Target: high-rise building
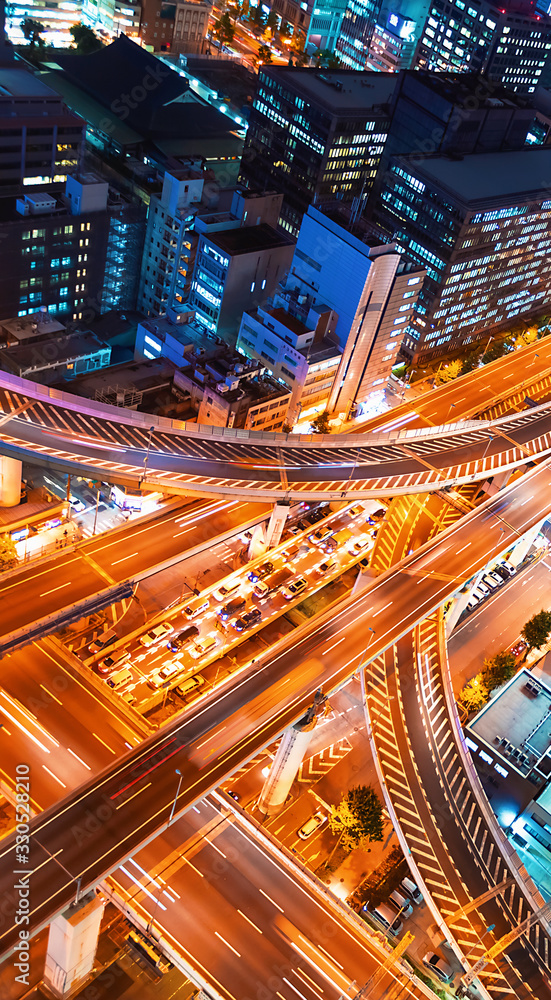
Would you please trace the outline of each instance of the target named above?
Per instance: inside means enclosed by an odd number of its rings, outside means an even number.
[[[141,15],[141,4],[135,0],[82,0],[82,21],[93,29],[114,38],[120,33],[128,36],[137,38],[139,34]]]
[[[348,0],[319,0],[312,11],[306,39],[306,45],[314,45],[317,50],[334,52],[341,32],[341,28],[348,4]]]
[[[523,150],[456,157],[428,156],[416,164],[398,157],[390,163],[376,216],[380,232],[392,239],[406,254],[428,270],[413,320],[406,331],[405,347],[415,357],[425,359],[471,343],[545,309],[551,293],[551,189],[546,179],[551,177],[551,148],[531,147]]]
[[[240,180],[253,190],[279,190],[284,196],[280,223],[296,236],[307,208],[312,203],[323,206],[336,201],[351,205],[356,216],[362,213],[372,188],[377,192],[392,154],[458,153],[522,147],[535,114],[528,98],[518,98],[496,85],[489,85],[474,75],[406,71],[392,73],[265,67],[261,69],[241,167]]]
[[[362,71],[365,67],[373,32],[379,13],[381,0],[348,0],[335,50],[344,65]]]
[[[533,93],[538,84],[548,85],[551,71],[551,20],[547,15],[535,14],[532,4],[520,0],[504,9],[486,0],[433,0],[419,38],[414,58],[414,66],[439,71],[473,71],[486,74],[488,79],[517,93]]]
[[[177,0],[172,45],[172,51],[177,53],[200,54],[204,52],[208,44],[206,39],[209,22],[209,18],[212,13],[212,4],[207,0]]]
[[[303,220],[290,270],[267,306],[243,316],[238,341],[238,350],[265,363],[274,376],[287,384],[292,391],[288,421],[293,422],[320,409],[353,417],[382,398],[395,363],[425,275],[424,267],[411,264],[390,244],[379,246],[366,244],[326,215],[311,207]]]

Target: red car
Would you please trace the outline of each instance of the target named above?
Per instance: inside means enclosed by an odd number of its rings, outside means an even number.
[[[511,647],[511,653],[516,656],[520,656],[527,648],[527,643],[523,640],[519,640],[516,644]]]

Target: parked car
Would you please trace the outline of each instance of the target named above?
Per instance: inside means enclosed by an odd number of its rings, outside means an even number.
[[[97,663],[97,672],[102,675],[109,675],[123,665],[127,661],[130,659],[130,652],[127,650],[118,650],[113,652],[102,660]]]
[[[416,883],[408,875],[402,879],[402,881],[398,887],[400,892],[407,896],[416,904],[422,903],[423,899],[422,893]]]
[[[511,648],[511,653],[515,656],[519,656],[525,651],[527,647],[527,643],[521,639],[514,644]]]
[[[454,976],[453,969],[445,959],[432,951],[427,952],[422,961],[426,968],[433,972],[440,981],[444,983],[450,983]]]
[[[318,810],[310,819],[305,822],[301,828],[297,832],[298,838],[305,840],[314,834],[327,820],[327,816],[322,811]]]
[[[198,636],[200,631],[198,627],[193,625],[190,625],[177,634],[170,637],[167,643],[167,647],[173,652],[177,652],[184,646]]]
[[[238,618],[233,623],[233,627],[237,632],[241,632],[258,624],[262,617],[262,613],[260,609],[255,607],[250,609],[250,610]]]
[[[149,647],[158,641],[162,640],[169,634],[174,631],[173,625],[168,622],[163,622],[156,626],[148,632],[143,635],[139,638],[139,642],[145,647]]]
[[[301,594],[308,586],[307,580],[303,577],[298,577],[296,580],[281,588],[281,593],[286,600],[292,600]]]

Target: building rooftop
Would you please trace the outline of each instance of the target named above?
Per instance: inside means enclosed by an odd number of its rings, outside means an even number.
[[[299,319],[294,316],[282,307],[268,308],[264,311],[299,337],[312,331]]]
[[[9,344],[15,345],[24,340],[46,336],[50,338],[65,331],[66,327],[47,312],[38,311],[37,313],[22,317],[18,317],[0,320],[0,338]]]
[[[56,105],[60,102],[57,93],[49,87],[38,77],[28,70],[14,63],[8,66],[0,66],[0,106],[6,97],[11,98],[29,98],[52,99]]]
[[[111,351],[108,345],[101,341],[92,332],[84,332],[58,337],[53,341],[49,339],[30,344],[11,347],[0,352],[0,364],[4,370],[18,372],[25,370],[40,370],[42,363],[46,367],[53,367],[89,354],[95,353],[103,349]],[[48,351],[41,357],[41,349],[43,345],[48,347]],[[52,357],[51,346],[55,346],[55,356]]]
[[[274,249],[280,247],[294,245],[295,241],[290,236],[278,232],[266,223],[262,223],[257,226],[242,226],[238,228],[219,231],[206,235],[207,239],[229,255],[234,256]]]
[[[323,339],[307,347],[299,350],[307,359],[310,366],[331,359],[340,358],[342,352],[338,344],[324,337]]]
[[[270,67],[262,66],[261,76],[271,77],[284,87],[288,86],[291,90],[303,95],[307,101],[325,109],[331,114],[349,112],[363,114],[366,110],[390,104],[399,80],[399,74],[339,69],[323,69],[291,67]]]
[[[467,155],[463,157],[429,156],[423,158],[421,166],[412,168],[406,159],[396,158],[407,172],[413,173],[430,184],[434,183],[467,204],[485,202],[510,201],[515,195],[523,200],[540,195],[548,189],[551,172],[551,147],[533,147],[515,151]]]

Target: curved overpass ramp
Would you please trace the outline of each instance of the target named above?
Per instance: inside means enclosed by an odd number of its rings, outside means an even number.
[[[335,500],[351,494],[361,497],[428,491],[472,481],[523,465],[530,459],[551,454],[551,402],[519,414],[485,422],[475,421],[429,429],[402,430],[376,435],[277,435],[185,423],[85,400],[2,373],[0,379],[0,454],[131,486],[139,486],[169,492],[233,498],[245,493],[249,500],[313,499],[321,497]]]

